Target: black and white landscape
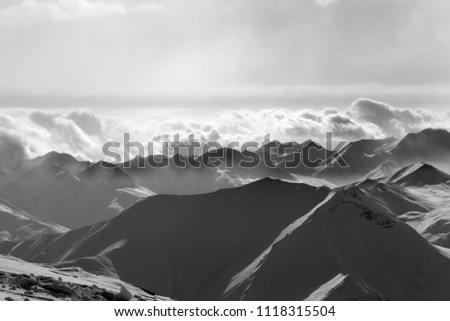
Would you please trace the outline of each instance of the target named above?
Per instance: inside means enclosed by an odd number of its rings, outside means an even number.
[[[22,0],[0,2],[0,300],[124,300],[450,300],[450,41],[450,4],[443,0],[279,0],[224,1],[214,0]]]
[[[270,178],[260,169],[228,169],[225,180],[220,168],[129,168],[77,160],[70,155],[54,152],[24,162],[3,176],[0,187],[1,203],[1,235],[0,252],[3,256],[2,297],[37,298],[48,294],[48,287],[37,283],[32,290],[17,286],[10,273],[59,274],[73,278],[81,270],[87,272],[77,277],[82,282],[116,279],[172,299],[189,300],[450,300],[450,175],[437,168],[445,158],[450,159],[450,132],[428,129],[391,142],[385,147],[385,140],[362,140],[351,142],[343,149],[342,158],[359,160],[343,170],[326,166],[326,159],[306,177],[292,174],[278,161],[277,170],[269,169]],[[333,187],[331,183],[321,185],[322,180],[346,183]],[[68,297],[83,299],[83,292],[77,292]],[[55,298],[63,298],[69,294],[62,291]],[[436,145],[436,136],[443,145]],[[417,141],[429,143],[418,146]],[[176,194],[166,193],[173,188]]]

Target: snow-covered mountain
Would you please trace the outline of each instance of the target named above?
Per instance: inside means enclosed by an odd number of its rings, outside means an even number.
[[[0,182],[0,197],[1,197],[38,218],[70,228],[75,228],[106,220],[118,214],[124,209],[143,197],[147,197],[154,194],[147,189],[137,186],[131,178],[114,165],[103,162],[99,163],[80,162],[69,155],[52,152],[40,158],[33,160],[18,174],[6,178]]]
[[[372,171],[378,171],[389,170],[388,166],[392,166],[395,162],[395,167],[401,167],[420,162],[425,162],[443,169],[450,172],[450,166],[448,160],[450,157],[450,133],[442,129],[426,129],[416,133],[411,133],[400,139],[389,138],[383,139],[366,139],[348,143],[332,157],[328,157],[326,164],[313,171],[312,176],[324,179],[338,185],[343,185],[348,184],[356,180],[365,175],[372,176],[376,173],[368,174]],[[348,166],[341,166],[336,160],[338,154],[346,162]],[[383,163],[385,168],[380,167]]]
[[[261,149],[243,152],[233,149],[221,149],[197,156],[138,158],[123,164],[82,162],[66,154],[52,153],[18,164],[13,171],[2,176],[0,183],[0,253],[23,259],[33,265],[45,263],[57,269],[81,269],[93,275],[123,281],[175,299],[190,300],[450,300],[450,177],[443,166],[448,131],[426,130],[400,139],[364,140],[348,143],[341,151],[328,151],[317,143],[271,142]],[[321,162],[312,167],[287,168],[286,164],[292,153],[304,154],[307,149]],[[266,157],[268,146],[282,151],[251,169],[239,166],[240,162]],[[144,165],[149,161],[169,161],[164,169]],[[434,153],[430,139],[437,139],[439,153]],[[350,166],[338,166],[336,157],[342,157]],[[218,155],[225,163],[215,163]]]
[[[386,151],[397,141],[391,137],[386,139],[379,140],[367,139],[349,143],[336,153],[345,161],[345,166],[344,166],[336,160],[338,156],[329,157],[324,165],[319,168],[313,175],[313,176],[328,180],[338,185],[343,185],[354,181],[374,169],[381,164],[389,160],[389,155]]]
[[[58,225],[44,222],[21,210],[5,200],[0,199],[0,241],[15,241],[19,239],[35,239],[43,235],[50,234],[61,234],[67,232],[68,229]]]
[[[438,162],[442,161],[447,163],[450,155],[450,132],[443,129],[435,129],[429,128],[419,132],[407,134],[390,152],[395,160],[412,163],[413,162]]]
[[[236,149],[228,148],[222,148],[196,156],[185,157],[178,154],[169,158],[159,155],[143,158],[138,157],[131,161],[121,164],[120,168],[137,182],[136,183],[149,189],[158,194],[173,194],[186,195],[212,192],[220,189],[237,187],[262,178],[269,177],[291,180],[296,180],[293,176],[277,167],[275,163],[267,165],[263,160],[262,155],[249,151],[242,152]],[[165,162],[166,166],[160,167],[156,164]]]
[[[390,177],[390,181],[398,184],[413,185],[419,186],[422,185],[434,185],[450,182],[450,175],[428,164],[427,164],[421,162],[416,164],[410,165],[403,168],[394,174]]]
[[[352,185],[338,189],[321,188],[269,179],[265,179],[237,188],[223,190],[208,194],[179,196],[165,195],[151,197],[134,205],[109,221],[69,232],[60,237],[46,236],[38,242],[25,242],[0,246],[1,252],[34,262],[60,264],[82,264],[87,271],[92,265],[98,272],[98,266],[106,258],[110,264],[102,273],[116,273],[124,281],[151,289],[163,295],[184,300],[223,299],[274,300],[301,300],[315,298],[321,293],[320,298],[414,300],[450,299],[450,260],[445,249],[435,247],[416,230],[404,222],[404,216],[416,212],[425,215],[433,209],[420,204],[420,197],[393,183],[384,183],[365,189]]]
[[[360,188],[376,196],[386,209],[396,215],[398,219],[407,223],[433,244],[447,248],[450,248],[450,185],[449,183],[450,175],[428,164],[422,163],[417,163],[402,168],[393,173],[388,171],[392,175],[373,179],[368,178],[360,180],[356,185]]]
[[[400,169],[400,167],[394,161],[390,160],[387,161],[381,164],[367,174],[362,177],[360,181],[363,181],[369,179],[373,180],[384,181],[388,179]]]
[[[322,201],[330,193],[328,188],[317,188],[302,184],[288,183],[270,179],[265,179],[239,188],[223,190],[209,194],[185,196],[159,195],[138,203],[110,221],[70,232],[60,237],[50,236],[43,238],[41,242],[23,242],[12,249],[9,254],[31,261],[53,263],[89,257],[105,256],[110,259],[118,275],[128,282],[149,288],[163,295],[171,294],[173,299],[220,299],[232,276],[251,262],[276,236],[281,230]]]

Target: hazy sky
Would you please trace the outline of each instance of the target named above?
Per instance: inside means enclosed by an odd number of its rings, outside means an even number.
[[[444,107],[450,100],[450,1],[444,0],[157,0],[1,0],[0,8],[0,106],[59,107],[137,106],[142,107],[188,106],[213,107],[304,107],[347,106],[359,97],[368,97],[403,107]]]
[[[12,164],[25,157],[31,157],[53,150],[70,153],[81,158],[102,159],[102,144],[112,140],[121,141],[125,132],[131,133],[132,139],[142,142],[167,140],[179,133],[184,137],[194,132],[197,139],[223,142],[257,140],[270,133],[273,139],[302,141],[310,138],[321,142],[329,130],[340,140],[355,140],[363,138],[401,137],[407,133],[429,127],[450,128],[450,1],[444,0],[107,0],[0,0],[0,164]]]

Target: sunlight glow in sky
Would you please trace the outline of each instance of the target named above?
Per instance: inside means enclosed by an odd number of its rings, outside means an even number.
[[[359,97],[368,97],[404,107],[435,106],[442,108],[450,101],[450,43],[448,39],[450,28],[450,3],[445,0],[333,0],[248,0],[207,0],[111,0],[5,0],[0,3],[0,107],[47,107],[201,107],[211,109],[222,107],[245,108],[346,106]]]

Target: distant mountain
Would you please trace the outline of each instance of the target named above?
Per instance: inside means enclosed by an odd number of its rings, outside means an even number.
[[[19,169],[8,175],[3,175],[0,184],[0,196],[33,215],[71,228],[75,228],[110,218],[143,197],[155,194],[189,195],[214,192],[221,189],[238,187],[266,177],[278,178],[289,181],[306,182],[317,185],[344,185],[359,181],[370,185],[369,179],[379,181],[383,176],[386,180],[397,167],[406,166],[416,159],[420,161],[429,160],[431,165],[447,170],[446,165],[450,156],[450,133],[444,130],[429,129],[416,133],[408,134],[401,141],[393,138],[379,139],[366,139],[348,143],[345,147],[338,151],[328,151],[319,144],[310,140],[303,143],[271,141],[255,151],[248,150],[243,152],[238,150],[225,148],[208,152],[199,156],[186,156],[176,155],[169,158],[160,155],[144,158],[137,158],[122,164],[80,162],[70,155],[53,152],[22,163]],[[310,161],[318,161],[313,164],[304,164],[305,159],[297,159],[297,166],[293,168],[287,166],[291,159],[304,158],[306,153]],[[168,162],[167,167],[148,166],[149,161],[152,164]],[[271,158],[267,157],[271,147],[276,154]],[[341,158],[348,166],[344,166],[335,159]],[[218,163],[218,156],[224,163]]]
[[[120,167],[126,174],[133,178],[135,182],[139,185],[149,189],[158,194],[182,194],[180,195],[205,193],[215,191],[222,188],[227,188],[236,187],[239,183],[233,182],[230,177],[220,175],[217,169],[204,167],[194,168],[188,164],[188,161],[194,159],[178,155],[175,157],[167,158],[160,155],[155,155],[146,158],[136,159],[128,163],[121,164]],[[162,166],[157,164],[164,163],[168,165]]]
[[[216,167],[219,172],[225,172],[233,179],[238,180],[249,181],[269,177],[280,179],[292,179],[292,175],[277,167],[277,162],[272,160],[271,158],[265,158],[264,153],[247,150],[242,152],[236,149],[224,148],[215,151],[206,153],[198,157],[197,160],[204,164],[211,163],[217,155],[223,156],[224,162],[221,166]]]
[[[53,235],[65,233],[69,230],[59,225],[44,222],[19,209],[5,200],[0,199],[0,241],[14,241],[28,239],[36,239],[44,235],[49,234]]]
[[[411,133],[399,140],[393,138],[361,140],[349,143],[337,153],[350,166],[346,167],[339,165],[336,161],[332,162],[336,157],[331,157],[327,159],[326,166],[322,166],[311,174],[315,177],[325,179],[337,185],[344,185],[355,181],[367,175],[367,177],[381,175],[384,170],[392,170],[387,168],[395,163],[399,167],[405,166],[417,162],[425,162],[448,171],[450,170],[450,165],[448,161],[450,158],[450,133],[442,129],[426,129],[416,133]]]
[[[385,138],[387,139],[375,140],[371,139],[361,140],[355,142],[351,142],[345,145],[340,151],[336,151],[340,157],[344,160],[347,166],[344,166],[335,160],[338,157],[330,157],[326,160],[326,164],[320,167],[312,176],[328,180],[335,184],[342,185],[350,183],[356,180],[374,169],[381,164],[389,159],[388,151],[396,141],[394,138]]]
[[[146,158],[137,158],[129,162],[120,165],[121,169],[136,181],[136,183],[149,189],[158,194],[168,194],[185,195],[207,193],[221,189],[237,187],[262,178],[269,177],[291,180],[295,179],[290,174],[276,167],[276,163],[271,166],[266,166],[259,154],[249,151],[242,152],[236,149],[222,148],[197,156],[186,157],[179,155],[175,155],[169,158],[159,155],[150,156]],[[164,166],[157,165],[163,163],[167,164]]]
[[[319,144],[311,140],[307,140],[301,144],[293,143],[285,144],[285,153],[279,158],[277,166],[282,169],[290,173],[299,175],[310,176],[321,167],[325,163],[327,158],[335,152],[329,151]],[[290,164],[296,164],[295,168]]]
[[[114,166],[101,163],[80,162],[69,155],[52,152],[44,156],[29,162],[30,168],[19,174],[5,179],[0,184],[0,196],[14,204],[38,218],[57,223],[69,228],[76,228],[109,219],[144,196],[154,195],[146,189],[137,186],[130,177]]]
[[[439,162],[443,161],[447,163],[450,158],[450,132],[443,129],[433,129],[429,128],[417,133],[410,133],[405,136],[390,152],[395,161],[411,163],[414,162]]]

